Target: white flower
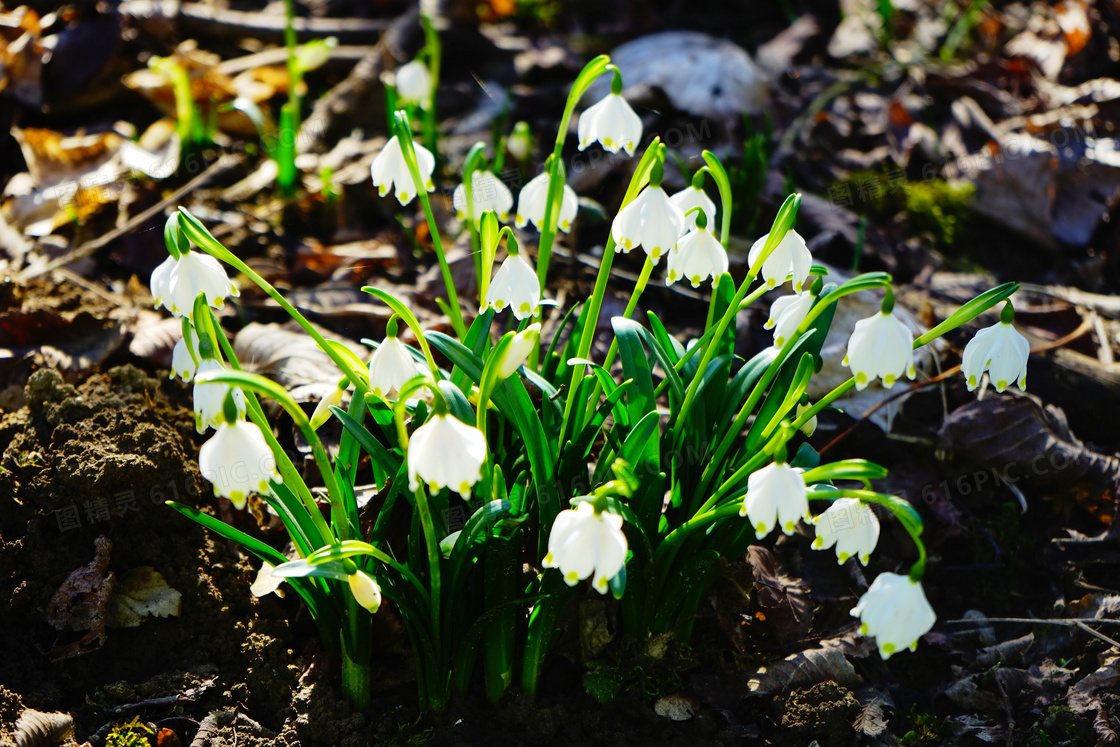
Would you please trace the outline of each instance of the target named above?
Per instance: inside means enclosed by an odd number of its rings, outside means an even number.
[[[345,390],[336,387],[319,401],[310,419],[310,425],[313,430],[317,430],[330,419],[331,415],[330,407],[337,407],[341,404],[343,396]]]
[[[165,261],[152,275],[153,293],[159,302],[172,313],[181,317],[185,316],[193,322],[193,312],[195,300],[200,292],[204,294],[209,305],[216,309],[222,308],[226,297],[239,297],[239,291],[233,285],[221,264],[214,257],[198,251],[190,251],[182,255],[168,267]]]
[[[507,141],[507,151],[518,161],[523,161],[529,156],[532,146],[532,138],[531,131],[527,122],[523,121],[519,121],[515,125]]]
[[[793,290],[799,293],[811,269],[812,257],[803,238],[795,230],[789,230],[781,241],[762,265],[762,275],[768,287],[773,288],[785,282],[786,278],[792,273]],[[757,240],[752,246],[748,254],[748,264],[753,270],[769,236],[769,232]]]
[[[817,416],[813,415],[802,425],[801,430],[807,437],[811,437],[815,432],[817,425]],[[795,419],[799,419],[804,413],[810,409],[812,405],[808,403],[803,404],[799,403],[797,406]]]
[[[803,292],[777,298],[772,304],[768,321],[764,324],[764,329],[773,329],[774,347],[781,348],[794,333],[808,314],[813,305],[815,299],[809,292]]]
[[[980,330],[966,346],[963,355],[961,368],[966,377],[968,390],[973,391],[977,386],[982,375],[987,371],[998,392],[1003,392],[1009,384],[1017,381],[1019,390],[1025,390],[1026,378],[1026,366],[1030,351],[1029,342],[1012,325],[1001,321],[993,326]]]
[[[417,104],[424,109],[428,108],[431,95],[432,79],[427,65],[418,60],[412,60],[399,68],[395,73],[398,101],[399,105]]]
[[[194,360],[199,357],[197,341],[193,328],[186,337],[181,337],[173,348],[170,378],[178,374],[184,382],[190,381],[194,375],[197,367]]]
[[[786,535],[792,534],[801,518],[811,520],[805,483],[800,470],[783,463],[775,462],[751,474],[748,479],[748,488],[740,514],[749,518],[758,539],[767,536],[774,527],[774,520]]]
[[[641,245],[655,264],[660,257],[674,249],[684,230],[684,216],[679,207],[673,204],[660,186],[649,186],[631,202],[619,211],[612,224],[611,235],[616,244],[616,251],[628,252],[637,246]]]
[[[710,227],[715,225],[716,206],[713,200],[708,196],[704,190],[691,185],[670,196],[670,200],[686,215],[686,230],[693,230],[696,226],[697,213],[687,214],[690,209],[700,207],[706,218],[706,225]]]
[[[693,287],[698,287],[703,280],[711,278],[714,283],[722,273],[727,272],[729,265],[728,256],[721,244],[707,228],[702,229],[694,227],[678,242],[676,250],[669,252],[666,285],[670,285],[683,277],[688,279]]]
[[[171,273],[177,263],[177,259],[169,254],[164,261],[153,270],[150,280],[150,289],[156,308],[165,304],[169,310],[170,278]]]
[[[549,537],[548,552],[543,561],[544,568],[559,568],[570,587],[594,574],[593,587],[601,594],[605,594],[609,587],[609,581],[621,571],[625,563],[628,547],[625,535],[621,529],[623,522],[622,516],[608,512],[596,513],[592,500],[578,503],[577,508],[564,510],[557,515]]]
[[[498,377],[502,380],[506,379],[520,368],[534,348],[541,329],[540,323],[534,323],[512,337],[511,341],[498,364]]]
[[[380,587],[372,577],[359,569],[354,573],[348,575],[348,582],[351,591],[357,603],[372,613],[379,609],[382,597]]]
[[[507,222],[513,203],[512,195],[508,187],[491,172],[483,170],[475,170],[472,174],[472,196],[474,221],[476,228],[479,226],[482,214],[486,211],[493,211],[500,222]],[[453,206],[459,219],[465,219],[467,211],[466,191],[464,185],[460,184],[453,192]]]
[[[244,508],[249,492],[264,493],[269,490],[269,480],[280,482],[274,456],[259,428],[253,423],[243,420],[232,422],[223,422],[218,426],[215,435],[200,447],[198,463],[202,476],[213,484],[215,494],[229,499],[238,510]]]
[[[883,386],[889,389],[904,374],[912,380],[916,377],[912,334],[905,324],[891,313],[880,312],[871,317],[856,322],[842,364],[849,367],[855,376],[857,390],[864,390],[874,378],[881,377]]]
[[[915,650],[920,637],[930,630],[936,620],[936,616],[925,595],[920,583],[912,580],[909,576],[890,573],[881,573],[849,614],[861,620],[861,634],[875,637],[882,658],[887,659],[895,652],[904,648]]]
[[[489,285],[481,310],[492,308],[499,312],[508,305],[516,318],[522,320],[539,313],[541,289],[539,280],[532,266],[519,254],[508,256],[502,264]]]
[[[371,164],[371,175],[374,186],[378,187],[378,194],[383,197],[395,186],[397,198],[401,205],[407,205],[422,187],[430,192],[434,190],[432,176],[435,166],[435,160],[432,154],[420,144],[414,143],[418,171],[423,184],[416,184],[412,178],[398,139],[394,134]]]
[[[631,157],[637,145],[641,140],[643,128],[641,120],[622,96],[612,92],[597,103],[582,112],[579,118],[578,127],[579,150],[583,152],[593,141],[599,141],[604,149],[612,153],[616,153],[623,148]]]
[[[481,471],[487,457],[487,447],[485,438],[481,431],[460,421],[448,414],[434,416],[414,432],[408,446],[407,457],[410,490],[418,490],[421,479],[433,493],[446,486],[460,493],[465,500],[470,498],[471,486],[481,479]]]
[[[225,370],[225,365],[214,359],[202,359],[196,373],[196,381],[193,388],[193,403],[195,414],[196,428],[199,433],[204,433],[208,427],[217,427],[225,420],[223,409],[226,396],[232,387],[223,383],[199,383],[197,379],[208,373]],[[243,417],[246,409],[244,395],[240,388],[233,387],[233,397],[239,415]]]
[[[425,372],[411,355],[403,343],[396,337],[387,337],[373,354],[369,363],[369,382],[371,394],[382,399],[393,399],[410,379]]]
[[[547,204],[549,174],[546,170],[528,182],[520,191],[515,222],[519,228],[524,228],[530,221],[540,231],[545,219],[545,211]],[[564,184],[558,219],[558,227],[565,232],[569,232],[578,211],[578,197],[572,188]]]
[[[833,502],[826,511],[812,519],[817,534],[811,546],[819,551],[835,546],[839,564],[844,564],[850,557],[857,557],[863,565],[867,565],[871,553],[876,547],[880,532],[880,523],[873,510],[858,499],[842,498]]]

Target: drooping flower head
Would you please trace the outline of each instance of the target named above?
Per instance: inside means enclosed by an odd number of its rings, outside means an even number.
[[[275,458],[259,428],[253,423],[238,418],[232,421],[224,420],[217,427],[215,434],[201,447],[199,454],[199,469],[203,477],[213,484],[215,494],[229,499],[238,510],[244,508],[249,492],[264,493],[269,490],[269,480],[280,482],[280,477],[277,471]]]
[[[881,378],[884,387],[890,389],[904,373],[912,381],[916,376],[912,334],[906,324],[893,314],[893,293],[888,289],[882,312],[856,322],[848,344],[847,353],[841,364],[849,367],[854,374],[857,390],[864,390],[876,377]]]
[[[416,375],[426,373],[411,355],[406,347],[396,336],[396,322],[395,318],[390,321],[386,338],[374,352],[369,363],[369,384],[371,394],[382,399],[395,399],[405,384]]]
[[[189,328],[186,335],[179,339],[173,349],[171,369],[169,379],[179,375],[184,382],[190,381],[197,369],[196,360],[200,358],[194,328]]]
[[[770,289],[786,281],[787,276],[791,276],[794,292],[801,292],[805,281],[809,275],[812,264],[812,257],[803,238],[795,231],[790,229],[762,265],[761,274]],[[754,270],[770,234],[768,233],[755,241],[748,253],[748,264]]]
[[[963,353],[961,369],[965,376],[968,390],[972,391],[977,387],[982,376],[987,372],[997,391],[1002,393],[1010,383],[1015,383],[1020,390],[1025,390],[1027,361],[1030,353],[1030,344],[1015,328],[1012,322],[1014,312],[1009,301],[1005,306],[999,323],[981,330],[967,344]]]
[[[505,259],[489,285],[481,309],[485,310],[491,308],[498,312],[509,306],[516,319],[522,320],[538,314],[540,309],[541,287],[536,272],[521,254],[513,253]],[[507,245],[512,250],[514,245],[512,237],[507,240]]]
[[[684,232],[685,222],[683,213],[669,198],[661,186],[662,165],[655,161],[651,174],[649,185],[632,201],[618,212],[612,224],[611,236],[615,243],[615,251],[628,252],[639,245],[643,247],[652,262],[656,264],[660,258],[676,248],[678,240]]]
[[[697,226],[697,214],[688,212],[693,208],[700,208],[703,212],[707,225],[714,228],[715,224],[716,206],[714,202],[703,189],[704,170],[702,169],[695,175],[691,184],[680,191],[670,196],[670,200],[681,209],[686,216],[686,230],[691,230]]]
[[[787,535],[793,534],[799,519],[811,520],[806,486],[800,470],[782,462],[775,461],[750,475],[747,489],[740,515],[748,517],[759,540],[765,537],[777,526]]]
[[[919,638],[930,630],[936,620],[936,616],[925,595],[920,582],[907,576],[887,572],[880,574],[851,611],[851,615],[861,620],[860,630],[863,635],[875,637],[881,657],[885,660],[898,651],[907,648],[912,651],[916,649]]]
[[[779,348],[785,345],[786,341],[793,335],[809,313],[816,298],[809,292],[804,291],[776,299],[772,304],[769,318],[764,325],[764,329],[773,329],[774,347]]]
[[[486,211],[493,211],[500,222],[507,222],[513,205],[513,199],[509,188],[490,171],[479,169],[472,172],[472,182],[471,199],[473,203],[473,215],[476,228],[480,225],[482,214]],[[452,201],[458,218],[462,220],[466,218],[468,205],[465,186],[461,183],[454,191]]]
[[[173,314],[180,317],[186,317],[193,323],[194,302],[199,293],[204,293],[208,304],[215,309],[223,308],[226,298],[240,296],[239,291],[233,284],[217,259],[200,251],[185,251],[177,259],[170,256],[152,272],[150,288],[156,305],[162,305]]]
[[[433,493],[445,487],[458,492],[465,500],[470,498],[472,486],[481,478],[481,471],[487,457],[487,447],[485,438],[481,431],[462,422],[446,412],[441,414],[435,414],[413,434],[408,444],[407,459],[410,490],[416,491],[423,481]]]
[[[580,152],[584,150],[593,142],[598,141],[604,149],[615,154],[622,148],[630,157],[641,140],[643,128],[641,120],[621,95],[622,85],[621,77],[616,70],[612,83],[612,92],[580,114],[577,128]]]
[[[417,104],[424,109],[428,108],[431,97],[432,81],[428,66],[419,60],[412,60],[399,68],[395,75],[395,85],[399,105]]]
[[[539,230],[544,226],[550,173],[546,170],[528,182],[519,193],[515,224],[522,229],[530,222]],[[578,196],[566,183],[563,188],[558,220],[558,228],[565,232],[570,232],[571,226],[578,212]]]
[[[696,220],[691,229],[679,240],[675,251],[669,252],[666,284],[670,285],[680,279],[688,279],[693,288],[698,287],[703,280],[710,278],[714,284],[719,277],[729,269],[729,261],[726,251],[706,225],[706,218],[699,208],[693,216]]]
[[[240,388],[217,382],[201,382],[197,380],[208,373],[224,371],[226,367],[219,361],[212,358],[205,358],[200,361],[196,374],[196,379],[193,389],[193,401],[197,431],[202,434],[210,427],[216,428],[226,420],[223,409],[227,394],[231,393],[238,412],[239,417],[244,417],[246,408],[244,395]]]
[[[811,546],[817,550],[823,550],[835,546],[839,564],[844,564],[849,558],[856,557],[866,567],[871,553],[876,547],[880,532],[880,523],[873,510],[858,499],[848,498],[840,498],[833,502],[826,511],[812,519],[817,535]]]
[[[541,328],[540,322],[529,325],[525,330],[513,335],[509,344],[498,363],[498,377],[503,380],[509,377],[519,369],[537,344],[538,338]]]
[[[414,143],[418,171],[423,184],[417,184],[412,178],[398,138],[395,134],[389,140],[371,164],[372,181],[380,196],[385,197],[390,190],[395,188],[398,201],[402,206],[407,204],[423,189],[429,192],[434,190],[432,176],[435,166],[435,160],[432,154],[420,144]]]
[[[350,589],[358,604],[371,612],[375,612],[379,609],[382,598],[380,587],[374,579],[361,570],[357,570],[354,574],[349,574],[347,578]]]
[[[544,568],[559,568],[568,586],[573,586],[582,580],[594,576],[592,586],[601,594],[605,594],[609,587],[609,583],[622,569],[625,563],[628,548],[625,535],[622,531],[623,518],[607,510],[597,511],[592,499],[578,503],[577,508],[562,511],[557,515],[549,537],[548,552],[543,561]]]

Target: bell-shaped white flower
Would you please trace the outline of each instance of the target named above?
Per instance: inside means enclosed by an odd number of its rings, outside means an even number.
[[[525,361],[536,346],[541,327],[540,323],[534,323],[512,337],[509,345],[504,352],[498,363],[498,368],[497,372],[499,379],[504,380],[517,371]]]
[[[777,524],[785,534],[791,535],[800,519],[811,520],[806,486],[800,470],[785,463],[774,462],[748,476],[748,489],[739,515],[747,517],[755,529],[756,536],[759,540],[768,535]]]
[[[244,508],[249,492],[264,493],[269,490],[269,480],[280,482],[280,477],[277,471],[275,458],[258,426],[250,422],[239,419],[232,423],[223,420],[217,427],[216,432],[200,449],[198,462],[200,472],[204,478],[213,484],[215,494],[229,499],[238,510]]]
[[[369,363],[369,384],[371,394],[382,399],[394,399],[404,385],[416,375],[426,373],[411,355],[404,344],[396,336],[388,336],[374,352]]]
[[[190,381],[194,375],[197,368],[195,361],[199,356],[197,340],[193,328],[186,336],[179,339],[173,349],[172,356],[171,370],[169,379],[179,375],[184,382]]]
[[[531,130],[527,122],[523,121],[518,121],[514,126],[506,145],[508,152],[518,161],[523,161],[527,159],[531,152],[532,146],[532,135]]]
[[[359,570],[354,573],[348,575],[348,583],[351,591],[357,603],[372,613],[379,609],[382,599],[380,587],[375,580],[363,571]]]
[[[225,398],[231,389],[229,385],[217,382],[199,383],[197,379],[205,374],[225,370],[225,365],[214,359],[204,359],[200,361],[196,374],[196,380],[193,389],[193,402],[197,432],[203,433],[210,427],[216,427],[225,420],[223,409]],[[246,409],[244,394],[239,387],[232,387],[234,403],[240,416],[244,416]]]
[[[472,174],[472,195],[474,223],[477,229],[484,211],[493,211],[500,222],[507,222],[513,205],[513,197],[508,187],[491,172],[483,170],[475,170]],[[465,186],[461,184],[454,189],[452,201],[457,217],[461,220],[465,219],[467,212],[467,203]]]
[[[150,280],[150,289],[156,309],[163,304],[170,311],[170,281],[171,273],[177,263],[177,259],[169,254],[152,272]]]
[[[877,376],[882,379],[883,386],[889,389],[904,373],[912,381],[916,376],[912,334],[907,326],[891,312],[882,312],[856,322],[842,364],[849,367],[855,376],[857,390],[864,390]]]
[[[407,459],[410,490],[416,491],[423,481],[433,493],[445,487],[458,492],[465,500],[470,498],[471,488],[481,477],[481,471],[487,457],[487,447],[485,437],[479,429],[468,425],[448,414],[436,414],[412,434],[407,451]]]
[[[539,313],[541,293],[540,283],[536,273],[532,267],[521,255],[517,254],[508,256],[499,268],[488,287],[481,310],[491,308],[500,313],[507,305],[519,321]]]
[[[698,287],[703,280],[711,278],[714,284],[720,275],[728,270],[729,264],[728,256],[722,245],[707,228],[695,227],[678,241],[676,250],[669,252],[666,285],[670,285],[680,279],[688,279],[693,288]]]
[[[812,264],[812,257],[803,238],[791,228],[763,264],[761,272],[768,288],[773,288],[785,282],[786,278],[791,275],[794,292],[801,292],[804,283],[810,272]],[[753,271],[769,236],[769,232],[754,242],[748,254],[748,264]]]
[[[167,271],[161,271],[162,265],[153,274],[153,281],[159,289],[153,288],[153,293],[159,293],[161,304],[172,313],[181,317],[185,316],[193,322],[194,303],[199,293],[204,293],[208,304],[215,309],[221,309],[227,297],[236,297],[240,295],[238,289],[233,285],[221,264],[214,257],[198,251],[190,251],[181,255]]]
[[[341,403],[345,390],[336,387],[325,396],[320,399],[310,419],[310,426],[313,430],[317,430],[330,419],[331,415],[330,407],[338,407]]]
[[[399,68],[395,74],[395,85],[399,105],[417,104],[424,109],[428,108],[432,91],[432,79],[427,65],[418,60],[412,60]]]
[[[625,563],[628,547],[625,535],[622,531],[623,518],[608,511],[596,512],[593,502],[589,500],[578,504],[576,509],[566,509],[557,515],[549,537],[548,552],[543,561],[544,568],[559,568],[568,586],[573,586],[580,581],[594,576],[592,585],[601,594],[605,594],[609,587],[609,583],[622,569]]]
[[[1026,338],[1017,331],[1011,323],[1001,321],[993,326],[980,330],[966,346],[963,355],[961,369],[966,378],[968,391],[973,391],[986,371],[998,392],[1003,392],[1009,384],[1017,382],[1019,390],[1025,390],[1027,361],[1030,353],[1030,345]]]
[[[873,510],[866,504],[857,499],[842,498],[833,502],[825,512],[812,519],[817,534],[811,546],[817,550],[823,550],[835,546],[839,564],[844,564],[850,557],[856,557],[863,565],[867,565],[871,553],[876,547],[880,533],[880,523]]]
[[[764,325],[764,329],[773,329],[774,347],[781,348],[794,333],[808,314],[812,307],[815,299],[809,292],[802,292],[777,298],[771,306],[770,317]]]
[[[522,229],[530,222],[539,230],[543,227],[547,202],[549,179],[549,172],[545,171],[532,179],[522,188],[519,194],[515,224]],[[578,197],[572,188],[564,184],[557,226],[564,232],[570,232],[571,226],[578,212]]]
[[[706,219],[706,225],[715,227],[715,220],[716,206],[714,202],[702,188],[690,185],[682,190],[671,195],[669,199],[686,215],[686,230],[693,230],[697,224],[697,213],[688,214],[688,210],[698,207],[702,209]]]
[[[615,154],[622,148],[630,157],[641,140],[643,129],[641,120],[628,103],[619,93],[612,92],[597,103],[587,109],[580,115],[577,128],[580,152],[584,150],[594,142],[598,140],[604,149]]]
[[[398,139],[395,134],[386,144],[371,164],[372,181],[380,196],[385,197],[390,190],[395,188],[397,198],[401,205],[407,205],[416,194],[422,189],[433,191],[432,173],[435,167],[435,160],[432,154],[420,144],[414,143],[418,171],[423,184],[414,183]]]
[[[909,576],[890,573],[881,573],[849,614],[861,620],[860,634],[875,637],[881,657],[886,659],[899,650],[908,648],[912,651],[916,649],[919,638],[931,629],[936,620],[936,616],[924,593],[920,582],[912,580]]]
[[[611,235],[616,245],[616,251],[627,252],[640,245],[655,264],[660,258],[674,249],[684,230],[685,222],[682,210],[670,201],[668,196],[660,186],[647,186],[636,198],[618,212],[612,224]]]

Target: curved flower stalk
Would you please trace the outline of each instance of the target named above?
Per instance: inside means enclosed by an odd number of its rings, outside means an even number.
[[[729,270],[729,261],[726,251],[707,226],[707,219],[702,207],[695,207],[690,210],[698,214],[686,216],[686,221],[693,218],[694,222],[692,229],[679,240],[675,251],[669,252],[666,285],[670,285],[680,279],[687,278],[694,288],[699,287],[702,281],[710,278],[714,284],[721,275]]]
[[[1008,301],[1003,309],[1000,322],[979,331],[966,346],[962,358],[961,369],[966,378],[968,391],[972,391],[977,387],[982,376],[987,372],[997,391],[1002,393],[1010,383],[1015,383],[1020,390],[1025,390],[1026,380],[1026,367],[1030,351],[1029,342],[1013,326],[1014,309]]]
[[[858,558],[861,563],[866,566],[877,544],[880,533],[880,523],[873,510],[866,504],[856,498],[840,498],[833,502],[825,512],[811,519],[817,533],[811,547],[816,550],[824,550],[835,546],[838,562],[842,564],[852,557]]]
[[[643,128],[641,120],[621,94],[622,86],[621,75],[615,69],[611,93],[601,100],[584,111],[579,118],[578,127],[579,150],[583,151],[594,142],[598,141],[604,149],[615,154],[621,149],[626,151],[627,155],[633,156],[635,149],[641,140]]]
[[[434,416],[414,432],[408,444],[407,457],[409,486],[412,491],[418,490],[422,481],[433,493],[445,487],[458,492],[466,500],[470,498],[472,486],[481,479],[482,467],[487,459],[487,448],[485,436],[477,429],[445,412]]]
[[[519,194],[515,222],[518,228],[523,228],[530,222],[539,230],[543,229],[547,206],[550,178],[549,172],[545,171],[532,179],[524,186]],[[578,197],[570,186],[564,183],[558,218],[558,228],[566,233],[569,232],[578,212]]]
[[[239,511],[245,507],[248,495],[253,492],[264,494],[269,491],[269,480],[280,482],[280,476],[276,468],[276,460],[259,428],[254,424],[241,419],[227,420],[223,419],[212,438],[202,445],[199,454],[199,470],[203,477],[212,483],[215,495],[227,498]]]
[[[615,252],[628,252],[639,245],[643,247],[652,263],[656,264],[662,256],[675,249],[684,229],[685,223],[684,214],[669,198],[661,186],[663,169],[658,161],[652,169],[649,184],[634,200],[619,211],[612,224],[611,237],[615,243]]]
[[[193,401],[195,414],[196,430],[201,434],[211,427],[217,428],[224,421],[223,409],[227,395],[231,395],[239,417],[245,417],[246,404],[244,395],[239,388],[221,383],[196,381],[193,388]],[[212,358],[205,358],[199,364],[196,374],[196,379],[205,375],[228,370],[221,362]]]
[[[493,211],[501,222],[507,222],[513,205],[513,198],[509,188],[490,171],[479,169],[473,171],[471,195],[475,228],[479,227],[483,213],[487,211]],[[454,191],[452,200],[457,217],[461,220],[466,219],[468,203],[465,185],[461,184]]]
[[[876,377],[881,378],[884,387],[890,389],[904,373],[912,381],[916,376],[912,334],[907,326],[892,313],[894,302],[893,293],[888,286],[881,312],[856,323],[842,364],[849,367],[853,373],[857,390],[864,390]]]
[[[432,176],[435,166],[435,159],[431,152],[418,143],[413,144],[416,155],[416,163],[422,183],[413,179],[397,136],[393,135],[371,164],[371,175],[373,184],[378,188],[379,196],[384,197],[394,188],[397,199],[402,206],[406,205],[422,190],[429,192],[434,190]]]
[[[694,177],[691,184],[682,190],[671,195],[669,199],[686,215],[686,230],[693,230],[697,224],[697,215],[689,213],[694,208],[701,208],[706,220],[706,225],[715,227],[716,205],[703,189],[704,172],[702,168]]]
[[[776,461],[749,475],[746,495],[739,513],[749,519],[758,539],[765,537],[777,526],[788,536],[793,533],[799,520],[811,521],[805,482],[800,470],[782,462]]]
[[[801,292],[805,281],[809,275],[812,263],[812,257],[803,238],[795,231],[790,229],[762,265],[761,273],[769,289],[785,282],[790,275],[794,292]],[[748,264],[754,270],[769,237],[769,233],[755,241],[748,253]]]
[[[601,594],[606,594],[610,581],[623,569],[628,551],[626,537],[622,531],[623,517],[595,505],[596,501],[592,499],[580,502],[575,509],[564,510],[557,515],[549,537],[548,551],[542,563],[545,568],[559,568],[567,585],[572,586],[593,576],[592,587]]]
[[[919,580],[907,576],[887,572],[879,575],[851,611],[851,615],[860,619],[861,634],[875,637],[880,656],[885,660],[898,651],[907,648],[912,651],[916,650],[918,639],[930,630],[936,620],[936,616],[926,597]]]
[[[510,231],[504,229],[508,255],[487,287],[481,308],[484,311],[491,308],[500,313],[507,305],[518,320],[522,320],[538,315],[540,310],[541,288],[538,276],[526,259],[520,254],[516,240]]]
[[[794,333],[808,314],[813,305],[815,298],[809,291],[804,291],[776,299],[772,304],[769,318],[764,325],[764,329],[773,329],[774,346],[780,349]]]
[[[418,59],[414,59],[399,68],[395,74],[395,86],[398,104],[405,105],[416,105],[425,110],[429,108],[432,95],[432,77],[426,64]]]

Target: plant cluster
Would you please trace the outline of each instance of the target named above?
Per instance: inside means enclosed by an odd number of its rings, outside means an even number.
[[[612,92],[578,117],[578,146],[638,152],[643,124],[622,96],[622,78],[607,56],[590,61],[573,85],[544,171],[514,197],[488,166],[483,143],[471,150],[453,201],[474,245],[479,297],[458,298],[429,200],[435,168],[434,125],[418,143],[406,109],[393,112],[391,137],[372,165],[372,182],[384,198],[392,191],[402,207],[419,200],[443,276],[452,334],[423,329],[408,305],[377,286],[363,289],[394,314],[368,362],[323,335],[284,297],[183,208],[169,218],[164,232],[170,257],[152,275],[153,298],[182,319],[183,339],[175,350],[174,374],[193,381],[198,429],[215,431],[198,456],[203,476],[238,509],[255,493],[281,518],[295,551],[294,559],[195,508],[172,502],[173,507],[260,558],[307,603],[325,643],[342,651],[344,690],[359,707],[370,701],[371,615],[387,600],[400,612],[415,654],[421,707],[442,709],[453,692],[469,688],[480,660],[487,695],[496,702],[515,682],[534,695],[563,611],[586,580],[596,592],[617,598],[625,633],[637,639],[672,632],[684,640],[721,564],[777,530],[791,535],[803,520],[815,528],[814,549],[835,551],[838,562],[869,562],[884,516],[899,521],[914,541],[918,558],[911,567],[879,575],[852,611],[885,658],[915,645],[936,620],[921,585],[926,564],[921,518],[910,504],[871,487],[887,470],[858,458],[825,464],[804,439],[822,410],[851,390],[915,377],[914,350],[1008,299],[1017,286],[1009,283],[984,293],[917,340],[894,313],[890,275],[870,272],[836,285],[794,229],[801,196],[791,195],[749,253],[749,272],[737,282],[729,275],[726,249],[734,206],[729,176],[712,152],[684,191],[668,195],[662,185],[667,148],[655,136],[644,149],[618,210],[590,298],[563,312],[554,335],[542,340],[540,323],[553,241],[577,219],[578,200],[566,182],[562,152],[577,103],[598,76],[613,75]],[[310,418],[277,383],[243,370],[213,311],[237,293],[221,263],[241,273],[271,296],[339,367],[339,385]],[[885,291],[881,311],[857,323],[844,360],[853,377],[814,403],[805,397],[838,301],[868,288]],[[712,288],[706,326],[698,339],[678,340],[656,315],[633,319],[641,294],[664,259],[665,280]],[[1027,349],[1006,303],[1000,323],[980,333],[965,351],[963,368],[970,390],[987,372],[997,389],[1024,382]],[[611,347],[600,361],[591,357],[614,256],[641,248],[646,258],[624,314],[610,319]],[[313,491],[277,442],[258,397],[271,397],[284,408],[309,442],[324,488]],[[795,291],[772,304],[769,321],[775,344],[743,361],[733,345],[739,312],[785,282]],[[397,102],[414,101],[431,117],[433,76],[402,70],[396,75]],[[360,471],[377,485],[373,528],[363,528],[353,490]],[[332,460],[315,429],[332,416],[344,426],[338,453]],[[511,216],[518,227],[539,229],[535,259],[508,224]],[[456,531],[446,523],[454,508],[470,516]],[[403,520],[411,529],[404,537],[391,530]],[[704,189],[713,181],[718,203]]]

